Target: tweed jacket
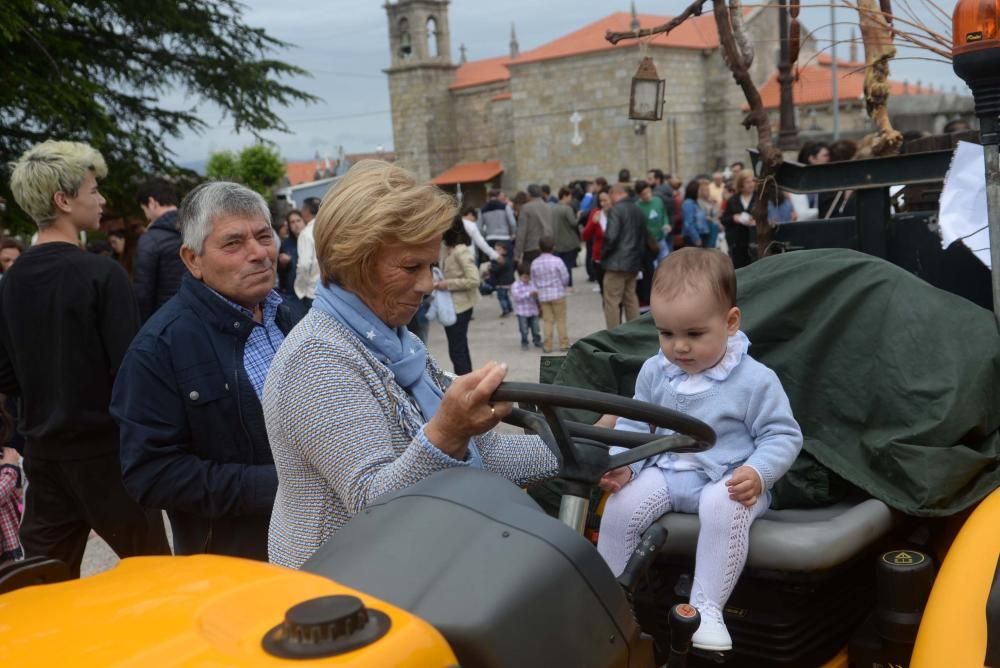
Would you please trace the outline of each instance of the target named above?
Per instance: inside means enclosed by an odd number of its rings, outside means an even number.
[[[554,228],[552,218],[552,208],[540,198],[530,200],[521,207],[520,214],[517,224],[515,246],[515,251],[518,258],[522,257],[525,252],[539,251],[539,241],[544,236],[554,236]]]
[[[278,474],[278,489],[269,530],[269,558],[271,562],[297,569],[344,524],[379,495],[406,487],[441,469],[469,466],[428,445],[421,432],[425,420],[408,394],[395,381],[392,373],[345,327],[329,315],[313,309],[288,336],[274,359],[264,388],[263,405],[268,434]],[[537,436],[511,436],[492,432],[476,437],[484,467],[521,485],[542,480],[557,474],[558,461]],[[427,371],[443,390],[446,380],[441,368],[428,356]]]
[[[450,250],[444,246],[441,265],[443,274],[448,283],[448,287],[454,303],[456,314],[462,313],[474,307],[481,300],[479,291],[480,279],[479,271],[473,258],[471,249],[463,244],[459,244]]]

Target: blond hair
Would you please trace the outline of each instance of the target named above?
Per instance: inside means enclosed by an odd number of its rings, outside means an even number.
[[[96,178],[104,178],[107,174],[107,166],[100,152],[86,144],[77,142],[48,140],[25,151],[17,161],[9,165],[12,170],[10,185],[15,201],[36,223],[41,230],[57,218],[52,197],[59,191],[71,197],[75,197],[88,172],[92,172]]]
[[[738,193],[741,191],[743,186],[746,181],[753,181],[755,178],[753,174],[750,170],[742,170],[735,176],[734,183],[734,190]]]
[[[353,166],[324,199],[315,220],[314,231],[316,255],[324,284],[333,281],[352,291],[369,293],[373,288],[375,260],[381,247],[387,244],[419,245],[441,237],[448,228],[457,212],[456,202],[451,196],[429,183],[419,183],[412,173],[398,166],[380,160],[362,160]]]
[[[670,253],[660,264],[654,273],[652,289],[653,295],[668,300],[689,291],[708,290],[717,300],[722,308],[728,309],[737,305],[737,281],[734,267],[728,255],[716,249],[686,247]]]

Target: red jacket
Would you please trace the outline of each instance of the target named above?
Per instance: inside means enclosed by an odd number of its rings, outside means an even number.
[[[592,252],[592,257],[595,262],[599,262],[600,260],[604,236],[604,231],[600,224],[599,220],[602,210],[598,207],[593,210],[590,214],[587,223],[582,232],[582,238],[585,242],[593,239]]]

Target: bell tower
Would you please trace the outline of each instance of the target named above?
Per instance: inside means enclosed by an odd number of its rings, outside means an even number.
[[[449,0],[396,0],[396,2],[387,2],[384,6],[387,13],[391,54],[391,69],[403,67],[432,65],[451,66],[450,42],[448,12]]]
[[[448,13],[449,0],[397,0],[384,4],[388,20],[390,55],[390,67],[384,71],[388,75],[395,151],[398,164],[412,171],[422,180],[428,180],[452,166],[457,156],[453,99],[449,89],[458,67],[451,61]]]

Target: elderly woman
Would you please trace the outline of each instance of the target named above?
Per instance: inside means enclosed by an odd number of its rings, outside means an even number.
[[[406,487],[441,469],[481,466],[521,485],[555,475],[557,460],[537,437],[499,435],[490,431],[512,408],[506,403],[490,404],[490,397],[506,373],[506,366],[492,363],[450,382],[419,340],[404,328],[433,286],[431,268],[438,260],[442,237],[456,215],[454,200],[433,186],[417,183],[411,174],[392,164],[369,160],[358,162],[325,199],[316,220],[315,237],[321,279],[311,311],[286,339],[271,365],[264,392],[264,413],[279,480],[269,537],[269,558],[274,563],[297,568],[356,513],[381,494]]]

